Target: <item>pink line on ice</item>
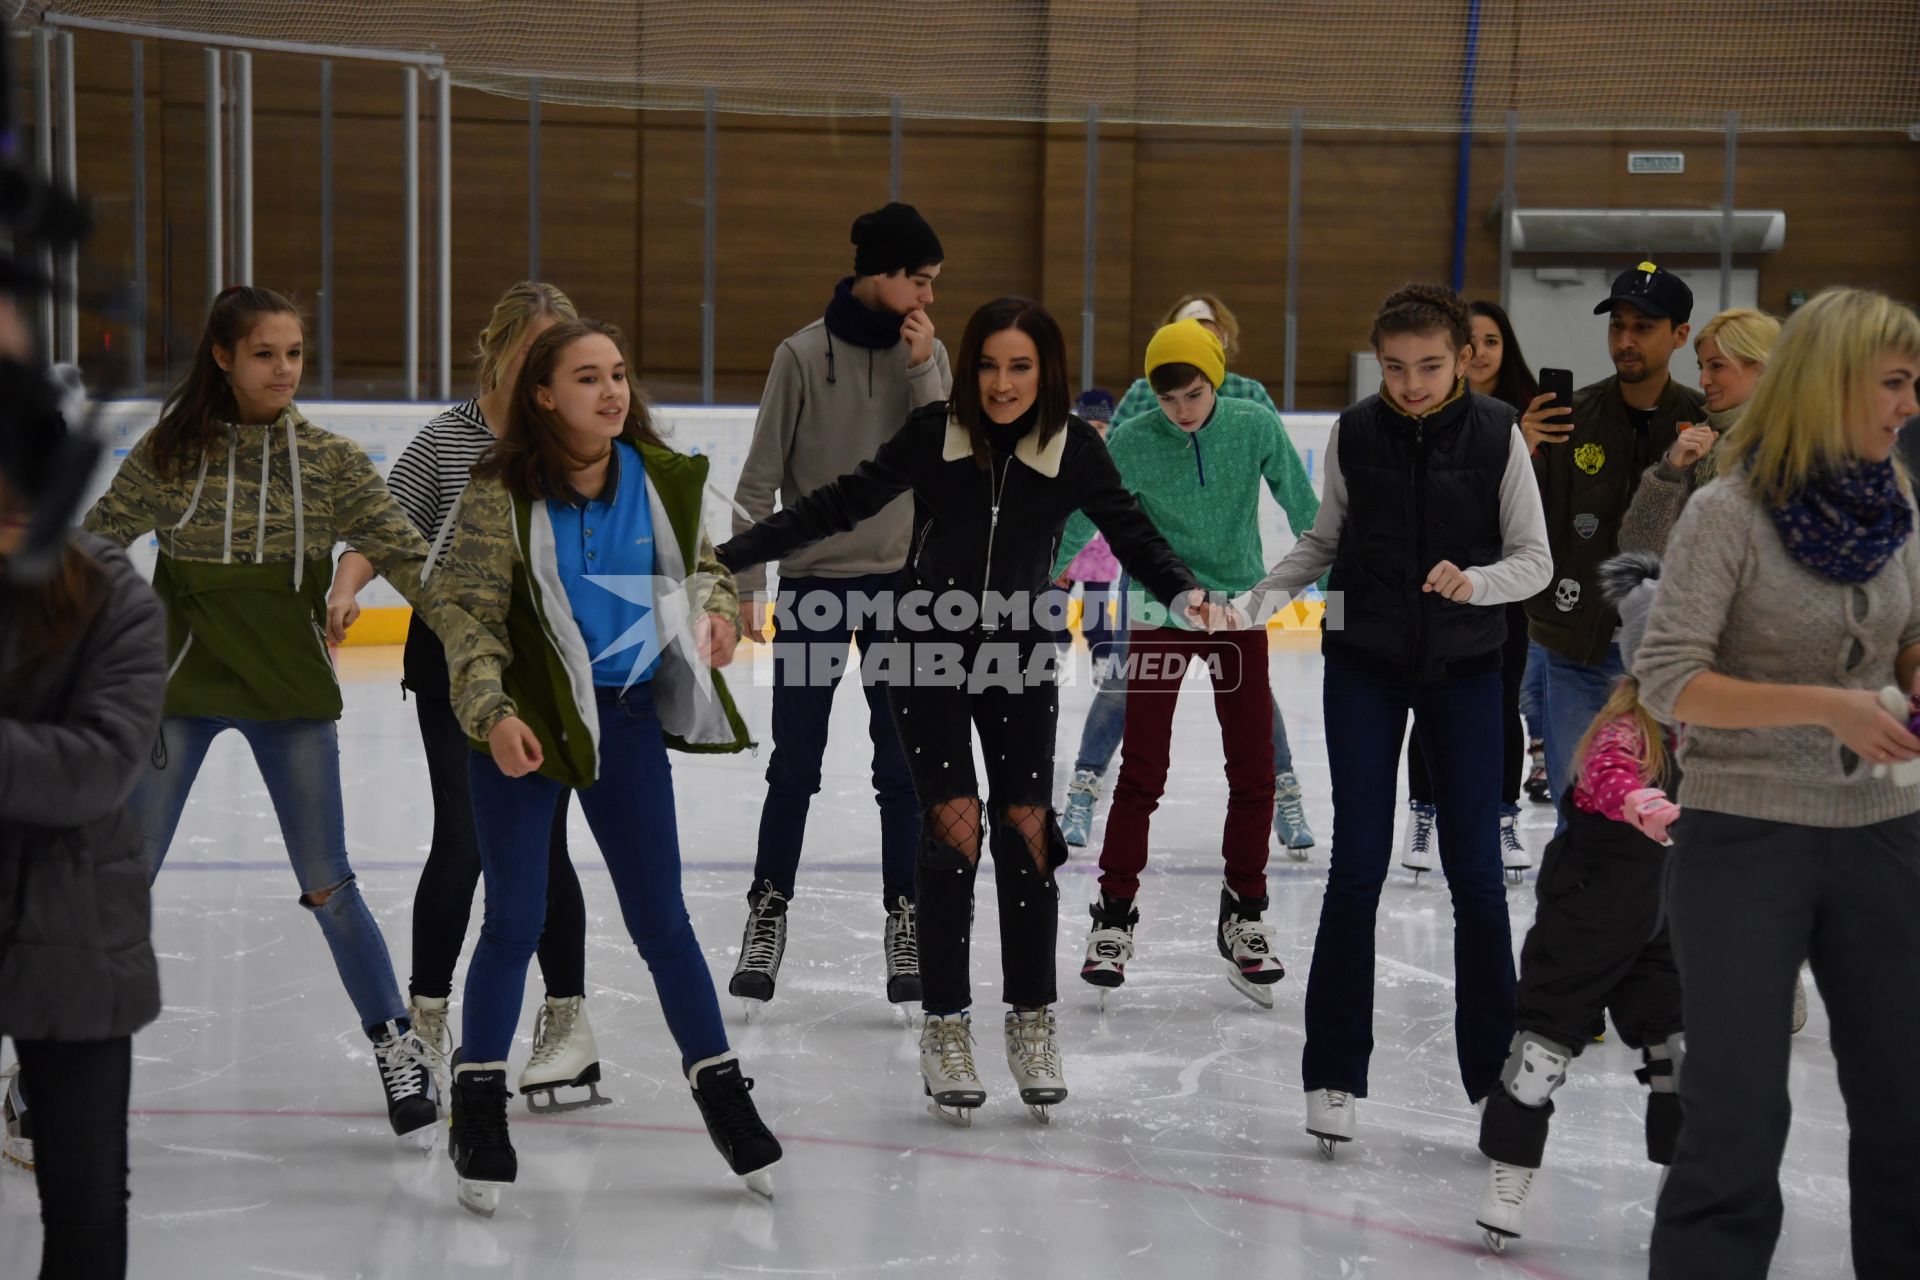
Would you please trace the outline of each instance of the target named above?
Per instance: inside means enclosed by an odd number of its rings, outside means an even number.
[[[1527,1260],[1492,1254],[1477,1244],[1306,1204],[1235,1190],[1209,1187],[1137,1173],[995,1154],[820,1135],[799,1135],[777,1134],[784,1143],[829,1146],[988,1164],[1101,1180],[1113,1180],[1155,1189],[1188,1194],[1352,1225],[1401,1238],[1433,1248],[1497,1263],[1517,1274],[1540,1280],[1569,1280],[1564,1274]],[[356,1111],[195,1108],[139,1108],[129,1113],[142,1118],[200,1117],[386,1120],[384,1113]],[[515,1117],[513,1124],[707,1137],[705,1129],[687,1126],[543,1117]]]

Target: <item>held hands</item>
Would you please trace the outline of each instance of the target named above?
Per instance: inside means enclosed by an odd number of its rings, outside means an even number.
[[[328,597],[326,637],[328,643],[336,646],[344,643],[347,631],[361,615],[361,609],[354,594],[335,589]]]
[[[1571,406],[1561,404],[1545,407],[1557,398],[1550,392],[1536,396],[1530,403],[1519,424],[1530,452],[1536,450],[1543,444],[1565,443],[1571,433],[1573,425],[1569,420],[1572,412]]]
[[[1667,453],[1667,462],[1676,470],[1684,471],[1690,468],[1709,452],[1717,439],[1718,434],[1712,426],[1705,424],[1692,424],[1681,431]]]
[[[739,637],[731,620],[716,614],[702,614],[695,622],[694,627],[698,659],[703,665],[717,669],[726,667],[732,662]]]
[[[1631,792],[1624,798],[1623,817],[1629,825],[1657,843],[1671,846],[1669,831],[1682,809],[1659,788],[1642,788]]]
[[[510,716],[495,724],[488,734],[488,741],[492,757],[500,771],[509,778],[519,778],[537,770],[545,762],[539,742],[530,727],[518,717]]]
[[[916,309],[904,318],[901,329],[902,340],[907,343],[909,354],[909,368],[917,368],[932,357],[935,338],[934,325],[924,310]]]
[[[1188,593],[1183,602],[1183,617],[1197,630],[1202,630],[1210,634],[1218,631],[1244,629],[1249,623],[1245,616],[1226,602],[1217,603],[1210,601],[1205,591],[1197,589]]]
[[[1468,603],[1474,594],[1474,582],[1450,561],[1443,560],[1434,566],[1422,587],[1423,592],[1434,592],[1453,602]]]
[[[761,645],[769,644],[772,636],[771,614],[762,598],[748,597],[740,601],[740,612],[743,628],[740,638]]]

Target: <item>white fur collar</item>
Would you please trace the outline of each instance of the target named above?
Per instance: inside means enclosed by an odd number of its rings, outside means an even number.
[[[1036,472],[1049,478],[1057,478],[1069,431],[1064,425],[1044,448],[1038,444],[1039,430],[1038,425],[1016,442],[1015,457]],[[972,443],[970,433],[953,418],[948,421],[943,450],[943,461],[952,462],[972,457]]]

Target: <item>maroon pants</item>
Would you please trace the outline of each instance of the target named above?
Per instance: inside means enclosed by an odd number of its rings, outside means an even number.
[[[1131,631],[1126,673],[1127,689],[1122,761],[1100,859],[1102,891],[1112,899],[1133,899],[1148,857],[1150,819],[1166,789],[1172,721],[1180,685],[1192,658],[1207,662],[1215,690],[1214,703],[1224,745],[1229,796],[1222,840],[1226,884],[1242,897],[1266,898],[1265,876],[1275,795],[1267,639],[1264,629],[1206,634],[1166,628],[1137,628]]]

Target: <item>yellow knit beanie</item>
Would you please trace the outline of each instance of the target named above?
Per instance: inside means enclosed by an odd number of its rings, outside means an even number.
[[[1168,364],[1183,363],[1193,365],[1203,373],[1216,391],[1222,383],[1226,370],[1224,349],[1220,340],[1196,319],[1182,319],[1159,328],[1146,348],[1145,368],[1149,378],[1155,369]]]

